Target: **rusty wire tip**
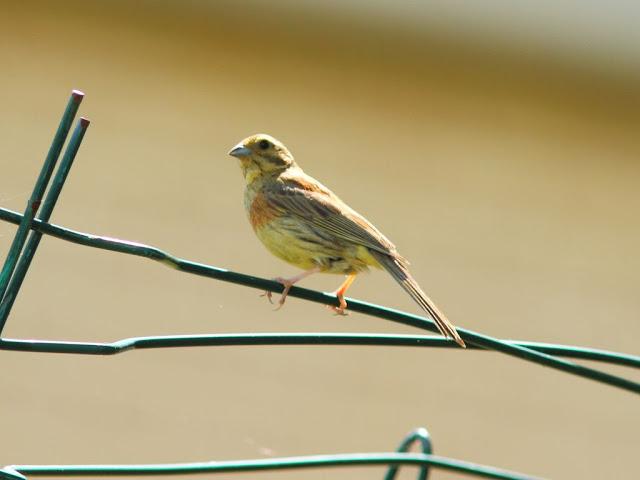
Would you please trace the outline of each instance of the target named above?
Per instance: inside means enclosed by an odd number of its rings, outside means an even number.
[[[81,126],[85,128],[89,126],[90,122],[89,118],[81,117],[79,121]]]
[[[71,94],[73,98],[77,100],[77,101],[81,101],[84,96],[85,96],[84,92],[81,91],[76,89],[73,89]]]

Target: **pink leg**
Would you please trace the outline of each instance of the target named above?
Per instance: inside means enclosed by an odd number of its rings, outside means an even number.
[[[320,267],[314,267],[314,268],[287,279],[287,278],[278,277],[273,280],[280,283],[284,286],[284,289],[279,300],[278,305],[275,310],[279,310],[284,304],[290,289],[294,284],[303,279],[311,275],[320,271]],[[260,296],[266,296],[271,304],[272,302],[272,291],[266,291]]]
[[[350,274],[339,288],[333,293],[337,296],[340,303],[339,307],[328,305],[328,307],[338,315],[348,315],[345,311],[347,307],[347,304],[344,298],[344,294],[351,285],[356,278],[356,274]]]

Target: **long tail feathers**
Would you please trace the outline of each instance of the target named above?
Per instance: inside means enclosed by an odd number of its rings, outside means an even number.
[[[420,306],[434,321],[439,331],[443,336],[452,338],[460,347],[467,348],[464,342],[457,332],[454,326],[423,291],[407,269],[406,263],[403,259],[379,252],[371,250],[370,252],[376,259],[393,277],[402,287]]]

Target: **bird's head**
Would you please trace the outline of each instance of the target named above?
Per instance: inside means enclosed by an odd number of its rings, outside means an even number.
[[[244,139],[229,151],[229,155],[239,159],[247,183],[250,183],[260,176],[267,174],[277,174],[287,169],[294,164],[294,158],[287,148],[280,142],[276,139],[266,134],[256,134]]]

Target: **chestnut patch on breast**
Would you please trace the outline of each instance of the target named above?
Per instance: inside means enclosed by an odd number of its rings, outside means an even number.
[[[277,211],[274,207],[269,205],[268,201],[262,193],[258,193],[255,197],[250,207],[249,214],[250,222],[254,230],[259,228],[270,222],[272,220],[277,217]]]

